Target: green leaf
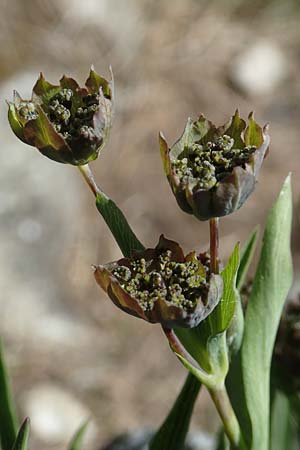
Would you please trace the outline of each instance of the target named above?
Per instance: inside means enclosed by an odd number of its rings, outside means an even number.
[[[270,396],[270,371],[272,354],[277,330],[285,301],[292,282],[292,264],[290,246],[290,241],[292,210],[291,185],[290,176],[288,176],[277,200],[269,214],[263,240],[262,250],[246,314],[244,338],[241,353],[241,363],[245,393],[245,398],[251,422],[252,429],[250,433],[246,426],[241,428],[247,432],[246,441],[251,450],[269,450]]]
[[[229,326],[233,317],[236,307],[237,296],[236,295],[236,284],[237,270],[238,272],[240,258],[239,257],[239,244],[237,244],[228,262],[221,274],[223,279],[224,287],[223,295],[221,300],[218,305],[214,310],[208,317],[208,321],[213,335],[224,332]]]
[[[15,442],[13,448],[13,450],[27,450],[28,448],[28,443],[30,431],[30,422],[29,418],[26,418],[21,427],[19,431]]]
[[[243,247],[241,253],[241,258],[239,267],[237,275],[236,288],[240,291],[243,286],[246,276],[254,254],[257,242],[259,228],[257,226],[253,231]]]
[[[70,449],[68,450],[81,450],[84,436],[85,435],[88,424],[88,421],[87,421],[83,423],[76,432],[72,439],[68,448]]]
[[[103,193],[98,193],[96,199],[96,205],[98,210],[101,214],[113,235],[120,248],[122,252],[125,257],[130,257],[133,251],[143,251],[145,248],[138,239],[130,227],[124,215],[114,202]]]
[[[201,384],[193,375],[189,374],[181,391],[169,414],[149,444],[149,450],[160,450],[164,449],[173,450],[182,450],[184,447],[185,440],[188,430],[195,402],[201,386]]]
[[[7,370],[5,364],[1,340],[0,341],[0,436],[1,446],[2,450],[11,450],[15,441],[17,436],[17,432],[18,422],[16,417],[8,375]]]
[[[274,399],[272,406],[271,415],[270,444],[270,450],[289,450],[293,448],[292,446],[293,436],[291,428],[290,404],[289,400],[285,394],[279,391],[276,391]]]
[[[224,431],[223,428],[219,431],[217,438],[217,443],[216,450],[228,450],[230,449],[228,440]]]
[[[189,362],[179,357],[184,366],[194,374],[205,385],[213,388],[224,383],[224,380],[228,371],[228,350],[226,342],[226,332],[233,318],[239,300],[236,289],[236,277],[239,264],[239,244],[237,244],[225,268],[221,274],[223,279],[224,289],[222,299],[212,313],[197,327],[191,329],[177,328],[174,330],[184,347],[200,366],[201,370],[191,366]]]

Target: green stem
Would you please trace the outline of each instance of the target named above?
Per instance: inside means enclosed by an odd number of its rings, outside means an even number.
[[[231,404],[225,387],[218,389],[209,389],[211,397],[222,420],[225,432],[231,444],[233,449],[237,449],[240,444],[240,428],[236,417]]]
[[[98,193],[103,194],[105,195],[98,186],[96,182],[92,172],[88,164],[82,166],[78,166],[78,168],[89,187],[95,196],[96,198]]]
[[[210,265],[211,273],[219,274],[219,218],[213,218],[211,219],[210,220],[210,255],[211,261]]]
[[[163,326],[162,327],[163,331],[169,342],[169,344],[172,350],[178,355],[179,355],[186,360],[193,366],[198,370],[199,366],[198,364],[182,344],[175,333],[173,329],[167,328]]]

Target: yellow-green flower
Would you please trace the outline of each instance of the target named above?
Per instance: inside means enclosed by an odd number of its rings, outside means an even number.
[[[58,162],[76,165],[82,165],[97,158],[99,152],[107,141],[112,122],[113,102],[113,77],[110,82],[98,75],[92,67],[84,87],[80,87],[74,79],[63,76],[58,85],[54,85],[46,81],[42,73],[34,86],[31,100],[23,100],[15,90],[13,102],[8,103],[9,107],[8,116],[10,125],[16,136],[24,142],[35,147],[44,155]]]
[[[262,128],[254,121],[253,114],[249,114],[249,122],[248,127],[237,111],[227,123],[220,127],[216,127],[202,115],[194,122],[189,119],[181,137],[170,149],[162,134],[160,134],[160,149],[166,175],[173,192],[179,205],[183,211],[194,215],[201,220],[205,220],[230,214],[240,208],[254,190],[261,166],[269,145],[269,137],[267,133],[267,127]]]
[[[184,327],[195,327],[211,313],[218,303],[223,293],[223,281],[220,275],[210,274],[209,267],[209,259],[205,253],[196,257],[195,251],[185,256],[180,246],[175,242],[161,236],[158,245],[153,249],[148,249],[142,252],[137,252],[133,258],[124,258],[118,261],[102,266],[95,266],[95,279],[109,296],[116,306],[128,313],[152,323],[160,323],[167,327],[179,326]]]

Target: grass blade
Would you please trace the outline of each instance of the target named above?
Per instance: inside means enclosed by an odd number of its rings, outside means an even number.
[[[160,450],[164,449],[173,450],[180,450],[184,449],[184,444],[193,410],[195,401],[201,386],[200,382],[196,379],[193,375],[189,374],[181,391],[169,414],[157,432],[149,445],[149,450]]]
[[[18,423],[15,411],[7,370],[5,365],[2,344],[0,339],[0,438],[2,450],[11,450],[13,446],[17,436],[17,431]]]
[[[30,431],[30,422],[29,418],[26,418],[21,427],[17,435],[17,437],[13,447],[13,450],[28,450],[28,443]]]
[[[85,435],[88,424],[88,421],[87,421],[83,423],[76,432],[72,439],[68,448],[70,450],[81,450],[84,436]]]

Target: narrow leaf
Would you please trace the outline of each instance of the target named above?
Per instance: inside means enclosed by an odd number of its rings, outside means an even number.
[[[30,422],[29,418],[26,418],[21,427],[19,431],[15,442],[13,448],[13,450],[27,450],[28,448],[28,444],[30,429]]]
[[[243,344],[241,351],[241,360],[245,392],[245,396],[252,427],[252,438],[249,434],[245,437],[249,446],[251,442],[251,450],[269,450],[270,392],[270,371],[272,354],[277,330],[285,301],[292,282],[292,265],[290,247],[290,241],[292,210],[291,185],[290,176],[288,176],[277,200],[269,214],[263,240],[262,250],[247,310],[245,321],[245,330]]]
[[[102,216],[108,226],[120,248],[125,257],[130,257],[133,251],[141,251],[145,249],[132,230],[129,225],[123,213],[112,200],[102,193],[98,193],[96,199],[96,205],[98,210]]]
[[[237,298],[236,297],[236,278],[239,265],[239,244],[237,244],[225,268],[221,274],[223,279],[224,287],[223,295],[221,300],[218,305],[212,313],[208,317],[213,336],[226,330],[229,326],[235,311]]]
[[[81,450],[84,436],[85,435],[88,424],[88,421],[87,421],[83,423],[76,432],[71,441],[69,446],[69,450]]]
[[[258,226],[253,231],[243,247],[241,253],[241,258],[237,276],[236,288],[240,291],[243,286],[247,273],[253,257],[257,242],[258,234]]]
[[[283,450],[292,449],[291,417],[290,416],[290,405],[289,400],[281,391],[276,391],[274,399],[272,406],[271,415],[270,444],[270,450]]]
[[[223,427],[219,432],[217,438],[217,443],[216,450],[229,450],[229,443],[225,433],[223,429]]]
[[[185,439],[188,431],[189,425],[193,410],[195,401],[199,392],[201,385],[200,383],[193,375],[189,374],[181,391],[169,414],[153,438],[149,446],[149,450],[160,450],[164,449],[173,450],[182,450],[184,447]]]
[[[7,370],[5,364],[1,340],[0,341],[0,436],[1,446],[2,450],[11,450],[16,439],[17,435],[17,427],[18,422],[16,417],[8,375]]]

